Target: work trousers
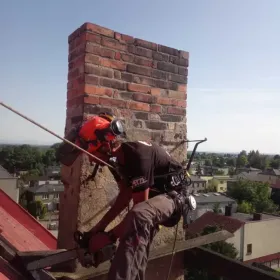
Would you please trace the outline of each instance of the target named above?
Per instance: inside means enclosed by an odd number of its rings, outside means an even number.
[[[177,208],[173,199],[167,195],[163,194],[154,197],[144,202],[139,203],[132,208],[124,219],[125,229],[123,236],[120,238],[120,242],[108,274],[108,280],[145,280],[145,273],[148,261],[150,246],[156,234],[159,230],[159,225],[163,223],[169,219]]]

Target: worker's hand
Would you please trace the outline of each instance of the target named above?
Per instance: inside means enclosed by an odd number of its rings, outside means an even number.
[[[109,237],[105,232],[100,232],[91,237],[91,238],[89,242],[89,251],[90,253],[94,253],[108,245],[112,243],[112,242]]]

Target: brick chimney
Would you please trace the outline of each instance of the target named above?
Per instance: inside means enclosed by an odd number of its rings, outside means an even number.
[[[86,23],[69,35],[69,66],[67,90],[67,109],[65,133],[75,124],[104,110],[109,111],[125,121],[129,140],[153,140],[166,147],[169,152],[180,161],[186,160],[187,154],[187,144],[183,144],[176,147],[180,141],[186,139],[186,90],[189,56],[187,52],[139,39],[134,38],[94,24]],[[70,248],[74,247],[73,232],[78,229],[84,231],[95,225],[108,209],[109,202],[114,199],[118,191],[113,179],[105,166],[92,181],[85,181],[90,174],[93,168],[83,154],[71,167],[62,167],[61,173],[65,187],[65,190],[60,200],[60,219],[58,241],[58,248]],[[162,229],[155,240],[153,247],[165,245],[173,234],[174,229]],[[182,226],[179,234],[183,239]]]

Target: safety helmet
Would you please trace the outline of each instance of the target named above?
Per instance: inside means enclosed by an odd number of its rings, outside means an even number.
[[[81,138],[84,145],[88,147],[85,149],[89,152],[93,152],[97,150],[104,144],[109,143],[115,140],[117,136],[125,135],[125,131],[124,126],[120,120],[116,118],[110,113],[101,113],[84,123],[80,129],[79,134],[80,140]]]
[[[108,112],[100,112],[98,115],[98,116],[103,118],[109,121],[110,122],[114,120],[115,118],[116,117],[112,114]]]

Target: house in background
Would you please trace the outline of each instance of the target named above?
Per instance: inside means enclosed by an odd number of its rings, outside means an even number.
[[[50,180],[52,181],[38,181],[34,186],[27,189],[28,196],[28,200],[40,200],[44,203],[43,204],[47,206],[48,210],[58,210],[59,204],[59,197],[60,193],[64,191],[64,186],[62,182],[60,181],[54,181]]]
[[[0,189],[1,189],[10,197],[17,203],[19,202],[19,194],[18,177],[15,177],[12,175],[4,168],[0,165]]]
[[[205,213],[198,219],[191,224],[189,226],[186,230],[186,237],[196,234],[200,234],[206,226],[215,226],[228,231],[235,235],[225,241],[229,243],[232,243],[238,252],[237,258],[241,261],[250,264],[256,262],[270,267],[277,270],[280,266],[280,244],[279,240],[280,222],[280,217],[266,214],[256,214],[252,215],[248,214],[232,212],[231,213],[230,206],[226,212],[227,216],[210,212]]]
[[[190,178],[192,182],[191,186],[189,187],[189,191],[195,193],[197,193],[206,189],[206,184],[207,182],[199,176],[191,175]]]
[[[221,192],[222,193],[227,191],[227,182],[232,180],[233,179],[229,176],[225,175],[216,175],[212,176],[202,176],[201,178],[207,181],[207,186],[212,183],[213,180],[217,186],[217,192]]]
[[[197,206],[196,210],[191,212],[191,219],[194,220],[198,219],[198,218],[204,214],[209,211],[213,211],[214,208],[217,207],[219,212],[223,214],[225,214],[226,210],[226,206],[231,205],[233,213],[237,211],[237,202],[231,198],[221,193],[216,193],[210,192],[208,193],[200,193],[194,194],[194,196],[196,200]]]

